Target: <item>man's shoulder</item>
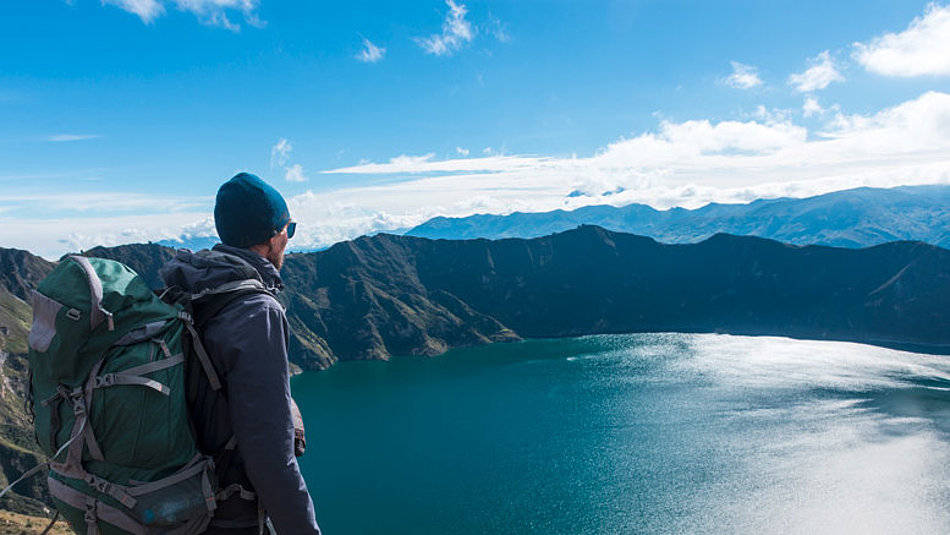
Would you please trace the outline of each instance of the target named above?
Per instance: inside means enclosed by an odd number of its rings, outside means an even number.
[[[278,313],[283,317],[285,314],[285,310],[274,295],[264,289],[260,291],[244,292],[232,298],[221,310],[221,314],[239,314],[243,315],[265,313]]]
[[[240,355],[258,355],[286,351],[286,337],[288,333],[288,321],[283,308],[271,294],[262,292],[245,295],[241,295],[207,320],[202,332],[202,338],[213,359],[219,360],[225,370],[230,370],[236,365],[233,359]]]
[[[278,318],[286,322],[286,314],[284,309],[273,294],[263,291],[245,292],[231,296],[223,296],[217,298],[227,300],[216,308],[206,320],[206,330],[214,331],[220,329],[230,330],[253,325],[263,320]]]

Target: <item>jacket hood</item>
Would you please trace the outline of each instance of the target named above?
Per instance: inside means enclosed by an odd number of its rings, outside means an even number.
[[[167,288],[176,287],[194,294],[210,289],[216,288],[226,283],[240,280],[253,279],[261,281],[269,292],[276,296],[283,287],[279,272],[271,262],[252,251],[218,243],[213,249],[195,252],[185,249],[179,250],[174,258],[167,263],[158,271]]]

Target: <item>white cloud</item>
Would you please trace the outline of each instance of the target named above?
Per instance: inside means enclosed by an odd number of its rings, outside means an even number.
[[[293,165],[285,168],[285,180],[292,182],[303,182],[307,180],[302,165],[298,164]]]
[[[906,30],[900,33],[887,33],[873,39],[869,44],[855,43],[853,57],[869,71],[888,76],[909,77],[925,75],[950,75],[950,5],[942,6],[933,3],[928,6],[924,15],[914,19]]]
[[[839,72],[828,50],[809,60],[810,67],[805,72],[790,75],[788,81],[789,85],[792,85],[798,92],[811,92],[824,89],[833,82],[841,82],[845,80],[844,76]]]
[[[374,44],[366,38],[362,38],[364,48],[354,57],[361,62],[375,63],[381,60],[384,56],[386,52],[386,48],[380,47]]]
[[[288,161],[293,148],[292,142],[284,138],[280,138],[276,144],[272,147],[270,164],[271,168],[279,166],[284,166]]]
[[[816,98],[810,96],[805,99],[802,107],[803,115],[806,117],[810,117],[816,115],[822,115],[825,111],[818,102]]]
[[[11,217],[0,217],[0,242],[3,246],[24,249],[54,261],[66,253],[89,249],[98,245],[110,246],[131,243],[174,239],[180,236],[183,228],[209,217],[208,212],[182,212],[176,213],[103,217],[77,218],[24,219]],[[23,232],[25,222],[29,227],[30,233]]]
[[[47,137],[47,141],[54,142],[60,142],[79,141],[93,139],[102,137],[98,135],[86,135],[64,134],[58,134]]]
[[[929,92],[916,99],[882,111],[872,116],[836,114],[834,118],[819,135],[830,140],[836,145],[848,148],[852,151],[881,158],[912,159],[915,155],[942,156],[944,163],[950,163],[946,158],[946,152],[950,147],[950,94],[938,92]]]
[[[139,16],[143,22],[148,23],[165,12],[164,6],[157,0],[102,0],[103,4],[109,4],[117,6],[124,10]]]
[[[756,87],[761,86],[763,83],[759,76],[756,68],[752,66],[743,64],[732,60],[731,64],[733,69],[733,73],[724,79],[723,82],[731,87],[744,90]]]
[[[456,149],[456,153],[464,157],[468,156],[470,154],[470,150],[457,146]]]
[[[180,237],[185,239],[207,237],[217,237],[217,232],[213,216],[208,216],[203,219],[187,225],[183,226],[180,232]]]
[[[434,34],[428,37],[414,39],[416,43],[428,53],[440,56],[450,56],[474,39],[474,30],[470,22],[465,19],[468,10],[464,4],[457,4],[452,0],[445,0],[449,10],[443,22],[441,34]]]
[[[222,27],[234,31],[240,31],[240,25],[233,22],[227,14],[231,11],[236,11],[241,13],[246,23],[259,27],[263,25],[256,13],[258,0],[102,0],[103,4],[111,4],[140,17],[144,23],[149,23],[166,12],[166,5],[172,5],[179,10],[194,14],[204,24]]]
[[[287,166],[293,149],[293,144],[285,138],[280,138],[276,144],[272,147],[270,165],[272,169],[278,167],[284,167],[284,179],[291,182],[303,182],[307,180],[302,165],[298,164]]]
[[[429,168],[427,164],[433,160],[435,156],[434,152],[418,156],[400,155],[390,159],[388,164],[375,164],[368,162],[358,167],[373,169],[374,167],[380,169],[401,169],[407,172],[414,172],[413,169],[425,170]],[[384,170],[378,172],[389,172]]]
[[[788,122],[791,117],[791,110],[776,108],[770,109],[763,105],[759,105],[751,116],[766,123],[779,123]]]

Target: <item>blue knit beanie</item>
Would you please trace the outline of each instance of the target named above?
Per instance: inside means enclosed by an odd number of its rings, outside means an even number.
[[[281,230],[290,220],[289,212],[285,201],[279,192],[255,175],[243,172],[236,175],[222,185],[217,192],[214,214],[216,229],[219,237],[224,244],[236,247],[245,248],[265,242]]]

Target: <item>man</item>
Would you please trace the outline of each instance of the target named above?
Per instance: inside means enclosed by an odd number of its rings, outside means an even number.
[[[194,301],[196,319],[206,348],[221,380],[222,388],[216,391],[206,382],[198,381],[198,391],[190,396],[192,414],[200,447],[206,454],[214,454],[221,487],[233,494],[220,501],[207,533],[257,534],[265,510],[277,534],[320,534],[312,502],[294,455],[294,436],[287,355],[290,329],[283,309],[275,299],[282,286],[279,270],[283,264],[285,248],[295,229],[282,195],[255,175],[239,173],[219,188],[214,211],[216,229],[222,242],[210,251],[192,253],[184,249],[159,272],[169,288],[177,287],[194,295],[235,281],[258,280],[264,290],[237,293],[219,309],[202,317],[201,296]]]

